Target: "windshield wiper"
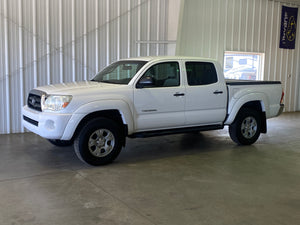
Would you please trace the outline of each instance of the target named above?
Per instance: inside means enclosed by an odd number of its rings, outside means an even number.
[[[103,83],[115,84],[116,83],[111,81],[105,80],[101,80],[103,81],[97,81]]]
[[[104,83],[112,83],[114,82],[106,81],[100,81],[93,79],[92,79],[89,81],[96,82],[101,83],[99,82]]]

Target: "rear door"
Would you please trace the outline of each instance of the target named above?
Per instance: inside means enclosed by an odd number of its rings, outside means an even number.
[[[198,125],[200,126],[205,125],[222,124],[226,116],[227,96],[226,86],[224,80],[220,81],[218,78],[215,66],[213,62],[209,62],[185,61],[186,72],[187,82],[186,95],[185,118],[185,125]]]

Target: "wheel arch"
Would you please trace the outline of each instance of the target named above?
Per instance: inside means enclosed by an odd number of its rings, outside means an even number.
[[[94,118],[101,117],[110,119],[115,121],[122,126],[122,130],[124,130],[125,136],[132,131],[134,126],[133,117],[132,113],[131,108],[128,103],[122,100],[102,100],[98,101],[90,102],[79,107],[76,111],[72,113],[72,116],[68,122],[62,137],[61,140],[67,140],[74,139],[78,133],[78,132],[86,122]]]
[[[232,111],[230,116],[227,119],[225,123],[225,124],[229,124],[233,123],[236,119],[240,111],[245,108],[250,108],[255,110],[259,112],[260,113],[261,121],[261,133],[265,133],[267,132],[266,113],[265,105],[263,100],[254,100],[246,102],[239,107],[239,108]]]
[[[106,118],[114,121],[118,124],[119,124],[122,130],[124,137],[124,139],[122,144],[124,147],[125,143],[125,140],[128,133],[128,127],[124,122],[121,114],[119,110],[115,109],[110,109],[112,110],[103,110],[92,112],[83,117],[77,126],[74,132],[72,139],[74,139],[87,122],[93,119],[98,118]]]

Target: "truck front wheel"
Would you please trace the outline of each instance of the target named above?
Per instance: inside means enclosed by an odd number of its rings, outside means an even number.
[[[238,144],[243,145],[250,145],[256,142],[260,135],[261,131],[261,118],[259,112],[250,108],[242,108],[238,114],[235,120],[229,127],[229,133],[232,140]]]
[[[122,146],[122,138],[123,138],[121,130],[117,123],[112,120],[104,118],[98,118],[90,121],[83,127],[79,134],[75,139],[74,144],[74,148],[77,155],[79,159],[88,164],[96,166],[107,164],[112,162],[119,154],[121,150]]]

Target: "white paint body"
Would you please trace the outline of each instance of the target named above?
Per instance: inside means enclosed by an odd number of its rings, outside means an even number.
[[[42,91],[48,94],[63,95],[72,95],[72,99],[69,105],[64,109],[58,112],[41,112],[30,109],[27,105],[23,107],[23,116],[35,121],[39,124],[35,125],[23,119],[23,125],[29,130],[45,138],[50,139],[71,140],[78,125],[83,118],[92,113],[107,110],[117,110],[120,112],[123,122],[128,128],[128,136],[140,132],[215,125],[230,125],[234,120],[241,107],[248,102],[253,101],[259,101],[267,118],[276,117],[280,112],[280,101],[282,92],[282,88],[280,84],[253,85],[227,85],[223,75],[222,69],[218,62],[208,59],[180,57],[146,57],[133,60],[142,60],[147,62],[130,81],[128,85],[110,84],[87,81],[83,82],[53,85],[46,86],[37,88],[37,90]],[[156,64],[167,61],[178,62],[180,66],[180,85],[173,87],[149,88],[136,88],[136,85],[147,69]],[[196,86],[189,86],[187,80],[185,65],[185,61],[210,62],[214,64],[217,72],[218,80],[215,84]],[[175,93],[183,93],[183,96],[174,96]],[[214,94],[215,91],[221,91],[223,94]]]

